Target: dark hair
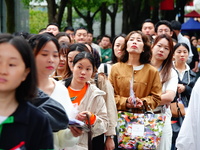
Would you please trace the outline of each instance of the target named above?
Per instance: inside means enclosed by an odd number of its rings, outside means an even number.
[[[154,27],[154,24],[152,20],[150,19],[145,19],[143,23],[142,22],[142,26],[143,28],[144,23],[152,23]]]
[[[103,35],[101,36],[101,40],[100,40],[101,42],[104,37],[106,38],[110,38],[109,39],[111,43],[111,37],[108,35]]]
[[[39,31],[39,33],[45,31],[47,29],[45,28],[41,28]]]
[[[174,47],[174,53],[176,51],[178,47],[182,46],[186,48],[189,54],[189,48],[187,44],[185,43],[177,43]]]
[[[69,50],[69,46],[71,46],[66,44],[67,43],[60,43],[60,48],[59,53],[62,54],[67,55]]]
[[[171,30],[169,31],[173,31],[172,27],[170,22],[166,20],[161,20],[157,22],[155,26],[155,31],[157,34],[158,27],[161,25],[165,25]]]
[[[28,39],[31,37],[31,34],[27,32],[21,31],[23,32],[17,32],[13,33],[13,36],[20,36],[27,40]]]
[[[65,58],[67,62],[67,56],[69,49],[69,45],[68,45],[65,43],[60,43],[60,48],[59,53],[60,57],[61,55],[65,55]],[[57,76],[58,74],[57,75],[57,70],[55,70],[55,74],[53,75]],[[65,73],[65,68],[64,71]],[[66,63],[65,64],[66,66]]]
[[[71,39],[69,35],[65,32],[59,32],[55,37],[58,41],[59,39],[59,38],[63,36],[67,36],[69,39],[69,40],[71,44]]]
[[[19,103],[21,103],[27,100],[30,100],[36,96],[37,92],[37,75],[35,62],[33,54],[29,45],[25,39],[19,36],[13,36],[10,34],[0,34],[0,44],[4,43],[8,43],[15,47],[20,54],[25,65],[25,67],[30,69],[30,71],[25,80],[21,82],[21,84],[16,89],[16,98]]]
[[[112,54],[111,59],[113,64],[118,62],[118,58],[116,56],[114,52],[114,48],[115,42],[119,37],[123,37],[125,40],[125,35],[121,34],[117,36],[113,39],[112,44]],[[123,48],[122,47],[122,49],[123,49]]]
[[[90,52],[85,44],[81,43],[75,43],[69,46],[69,50],[67,54],[67,55],[68,56],[69,53],[73,51],[84,52],[85,51],[90,53]],[[71,70],[70,70],[68,62],[68,58],[67,56],[66,58],[66,65],[64,73],[64,77],[62,78],[67,78],[71,76],[72,74]]]
[[[64,28],[64,32],[68,31],[66,30],[74,31],[74,28],[70,26],[68,26]]]
[[[169,46],[170,51],[168,57],[164,60],[162,64],[162,68],[160,72],[162,83],[164,83],[169,80],[169,79],[171,76],[172,61],[174,52],[173,45],[173,41],[171,37],[169,35],[165,34],[160,34],[162,35],[159,35],[156,37],[152,46],[152,48],[162,39],[164,38],[165,39],[170,43],[168,44]]]
[[[122,55],[121,60],[123,62],[127,62],[128,60],[129,54],[127,50],[126,51],[127,47],[127,43],[131,35],[136,33],[141,35],[143,43],[144,43],[144,53],[143,51],[140,55],[140,59],[139,60],[141,64],[145,64],[150,62],[152,54],[151,51],[151,47],[150,42],[148,36],[143,33],[140,31],[133,31],[129,33],[125,38],[125,43],[124,47],[123,51],[124,49],[124,54]]]
[[[40,34],[32,36],[29,40],[30,41],[28,41],[34,53],[34,56],[38,56],[37,55],[42,48],[43,46],[47,44],[47,42],[51,41],[55,44],[58,51],[59,52],[60,47],[58,41],[55,37],[48,35],[50,34],[42,33],[44,34]]]
[[[181,30],[181,23],[179,21],[173,20],[171,22],[172,29],[175,30]]]
[[[95,68],[95,64],[94,61],[95,63],[93,55],[91,53],[84,51],[82,52],[81,52],[75,56],[74,60],[73,61],[73,66],[79,61],[83,59],[88,59],[92,65],[93,69],[93,72]]]
[[[53,25],[57,27],[59,30],[59,25],[56,23],[49,23],[46,27],[46,28],[51,25]]]
[[[84,51],[79,53],[74,57],[73,64],[74,67],[76,63],[83,59],[88,59],[92,65],[93,69],[93,73],[95,69],[95,63],[93,55],[91,53]],[[71,76],[70,78],[69,78],[63,81],[65,81],[65,86],[67,87],[71,84],[72,78]]]
[[[76,28],[76,29],[74,33],[74,36],[78,30],[86,30],[87,34],[88,32],[88,30],[84,27],[80,27]]]

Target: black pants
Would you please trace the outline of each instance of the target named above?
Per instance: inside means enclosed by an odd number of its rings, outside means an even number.
[[[98,136],[93,138],[92,141],[92,146],[93,150],[104,150],[104,134],[102,134]]]

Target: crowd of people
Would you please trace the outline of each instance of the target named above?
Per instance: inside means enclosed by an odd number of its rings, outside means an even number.
[[[154,24],[150,19],[146,19],[138,31],[131,31],[128,35],[122,34],[118,35],[112,39],[110,36],[106,35],[99,36],[98,40],[94,40],[93,33],[88,32],[86,28],[82,27],[77,28],[67,27],[61,32],[57,23],[50,23],[36,34],[10,34],[4,33],[0,34],[0,145],[0,149],[25,149],[34,150],[38,149],[73,150],[118,150],[117,131],[117,111],[127,111],[135,113],[143,113],[143,109],[148,111],[151,110],[155,113],[161,113],[166,117],[160,141],[157,150],[183,150],[192,149],[197,150],[199,146],[198,141],[198,136],[200,132],[198,128],[199,118],[198,100],[200,96],[197,89],[200,85],[198,78],[199,69],[200,37],[182,35],[181,30],[181,23],[174,20],[170,22],[166,20],[161,20]],[[179,131],[173,131],[172,125],[180,120],[171,116],[170,103],[177,102],[184,104],[185,112],[184,120]],[[84,126],[78,126],[71,124],[73,120],[82,122]],[[130,87],[134,92],[134,96],[130,94]]]

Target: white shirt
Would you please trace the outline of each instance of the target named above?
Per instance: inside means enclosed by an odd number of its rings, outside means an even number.
[[[178,149],[179,150],[199,150],[200,146],[200,141],[199,143],[200,135],[200,91],[199,93],[200,85],[200,79],[198,79],[194,87],[193,88],[190,99],[189,104],[185,118],[182,125],[178,136],[176,142],[176,146]]]

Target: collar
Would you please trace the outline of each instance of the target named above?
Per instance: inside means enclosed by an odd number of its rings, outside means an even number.
[[[186,69],[183,71],[189,71],[190,69],[189,65],[186,63],[185,64]],[[173,65],[176,70],[178,71],[176,67],[175,66],[175,61],[173,61]]]
[[[144,66],[144,64],[141,65],[133,68],[135,70],[141,70]]]

